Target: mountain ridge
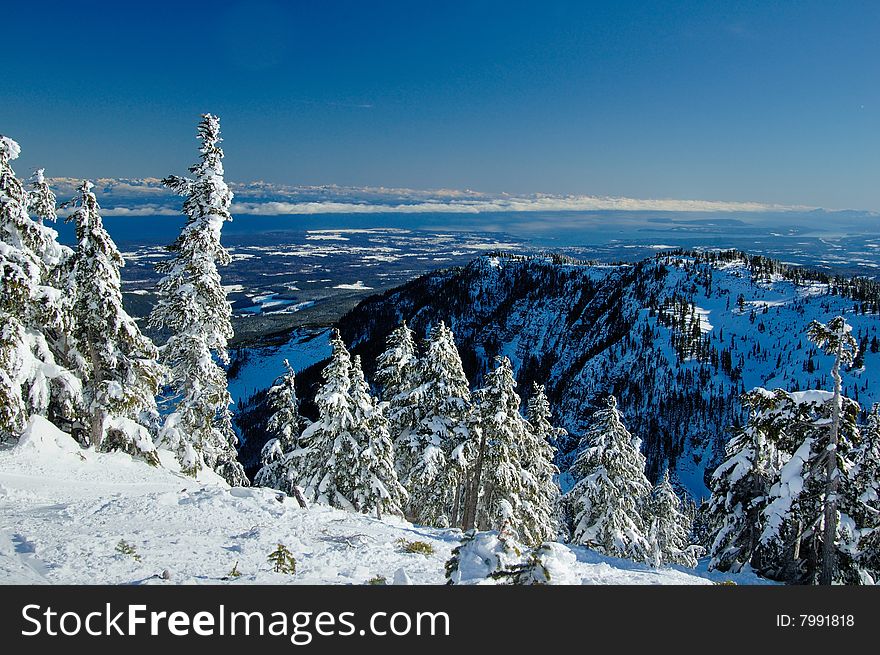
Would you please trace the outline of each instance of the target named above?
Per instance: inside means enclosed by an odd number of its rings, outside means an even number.
[[[706,474],[721,460],[728,427],[744,420],[739,394],[756,386],[781,387],[793,390],[828,387],[829,360],[808,344],[804,331],[811,319],[823,321],[843,312],[852,323],[861,345],[860,366],[844,373],[844,391],[867,408],[879,399],[877,338],[880,325],[880,284],[863,278],[834,277],[735,251],[673,251],[633,264],[598,264],[549,255],[527,257],[499,252],[487,254],[460,268],[432,272],[386,293],[365,299],[338,322],[344,339],[363,357],[369,375],[387,334],[403,319],[421,336],[440,319],[451,325],[472,387],[477,386],[497,355],[506,355],[513,363],[521,394],[535,381],[546,385],[556,421],[573,435],[560,448],[559,463],[564,472],[593,411],[609,392],[618,397],[633,433],[642,438],[650,478],[655,481],[668,466],[679,487],[698,499],[707,495]]]

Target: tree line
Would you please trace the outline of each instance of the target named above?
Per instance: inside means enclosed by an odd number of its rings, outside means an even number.
[[[309,423],[298,411],[294,371],[289,367],[267,393],[272,412],[267,425],[276,436],[265,443],[255,484],[280,489],[306,503],[315,502],[353,511],[397,514],[421,525],[462,528],[470,542],[478,532],[493,531],[512,549],[516,543],[538,548],[550,542],[569,540],[612,556],[627,557],[656,566],[675,564],[694,567],[701,549],[689,542],[691,518],[671,484],[668,472],[654,489],[648,481],[639,440],[629,434],[612,395],[607,408],[596,413],[591,428],[581,440],[581,453],[570,471],[578,482],[570,492],[561,495],[554,458],[556,440],[567,432],[553,425],[544,387],[534,383],[523,414],[510,359],[500,356],[479,389],[471,392],[451,330],[443,321],[432,327],[419,349],[413,331],[404,323],[391,332],[375,367],[380,396],[372,396],[359,356],[351,357],[337,330],[331,336],[332,355],[322,374],[324,382],[316,395],[317,420]]]

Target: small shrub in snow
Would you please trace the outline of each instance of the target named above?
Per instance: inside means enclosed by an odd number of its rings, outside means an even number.
[[[576,556],[566,547],[556,542],[548,542],[528,551],[525,556],[523,561],[506,569],[494,573],[490,576],[502,584],[517,585],[579,584],[580,580],[571,572],[576,562]]]
[[[296,561],[293,555],[285,545],[279,543],[275,551],[269,554],[268,560],[273,566],[274,572],[292,575],[296,572]]]
[[[479,584],[493,578],[496,573],[506,570],[522,561],[523,549],[504,533],[494,531],[478,532],[469,529],[464,535],[459,546],[453,549],[451,558],[445,564],[447,584]]]
[[[142,558],[136,551],[133,545],[129,544],[124,540],[120,540],[117,545],[115,550],[121,554],[130,556],[138,562],[140,562]]]
[[[387,585],[387,581],[386,577],[382,576],[375,576],[367,581],[367,585]]]
[[[480,532],[471,531],[466,532],[460,545],[452,551],[452,556],[446,563],[447,584],[496,584],[515,585],[578,584],[582,581],[573,571],[576,565],[576,556],[567,546],[554,542],[544,543],[535,548],[529,549],[516,542],[507,530]]]
[[[238,569],[238,562],[237,560],[228,574],[227,574],[226,578],[236,579],[242,575]]]
[[[407,553],[430,555],[434,553],[435,549],[430,543],[416,540],[412,541],[407,540],[404,538],[399,538],[396,543]]]

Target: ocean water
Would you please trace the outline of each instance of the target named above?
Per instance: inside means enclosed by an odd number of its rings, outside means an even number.
[[[751,253],[762,254],[792,263],[872,276],[880,273],[880,217],[858,212],[823,212],[738,213],[599,211],[593,212],[490,212],[476,214],[430,213],[402,214],[398,213],[286,215],[279,216],[241,215],[223,226],[223,241],[228,246],[269,245],[297,240],[311,230],[356,230],[374,228],[433,232],[468,233],[514,238],[536,249],[550,249],[588,258],[616,260],[633,260],[653,251],[676,247],[705,247],[736,248]],[[175,239],[184,223],[183,216],[105,216],[104,223],[112,238],[123,248],[169,244]],[[75,243],[73,225],[59,221],[55,226],[63,243]]]

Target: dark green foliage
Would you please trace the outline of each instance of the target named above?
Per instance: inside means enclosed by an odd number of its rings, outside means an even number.
[[[267,559],[272,566],[274,572],[292,575],[296,573],[296,561],[293,555],[285,545],[279,543],[275,551],[269,554]]]

